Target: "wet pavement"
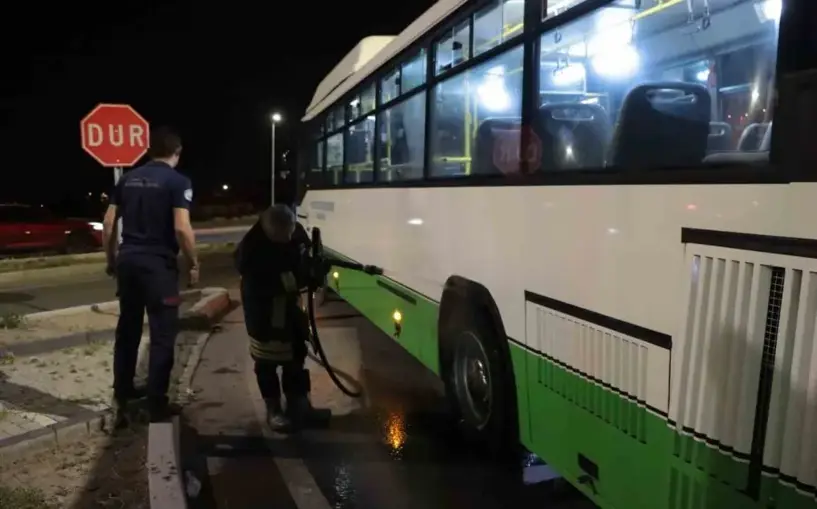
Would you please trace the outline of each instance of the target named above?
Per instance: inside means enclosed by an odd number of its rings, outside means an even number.
[[[486,460],[462,440],[447,411],[439,380],[393,341],[343,303],[331,301],[320,310],[321,336],[329,359],[349,383],[360,382],[365,396],[357,400],[341,395],[317,365],[311,364],[314,404],[332,408],[334,415],[329,428],[306,431],[292,437],[264,433],[262,405],[254,381],[240,309],[228,316],[221,331],[210,340],[193,381],[194,400],[186,409],[183,443],[185,465],[202,484],[192,503],[191,508],[360,509],[425,509],[538,507],[589,509],[595,506],[562,482],[524,483],[523,474],[541,479],[541,469],[506,468]]]

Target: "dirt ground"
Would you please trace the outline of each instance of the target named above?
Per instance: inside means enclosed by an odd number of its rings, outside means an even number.
[[[147,509],[149,505],[149,490],[145,466],[147,450],[147,426],[141,425],[129,430],[117,432],[115,436],[100,434],[83,441],[77,442],[57,450],[45,451],[9,465],[0,464],[0,508],[10,509]]]

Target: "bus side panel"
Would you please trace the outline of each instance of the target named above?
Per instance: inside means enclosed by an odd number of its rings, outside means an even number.
[[[336,267],[332,269],[328,284],[345,300],[379,328],[393,338],[434,373],[439,375],[439,359],[437,335],[438,304],[415,292],[389,279],[370,275],[360,272]],[[397,310],[402,316],[401,329],[397,335],[393,316]],[[330,252],[333,257],[347,259],[338,253]],[[334,278],[334,272],[338,277]]]
[[[531,446],[532,450],[589,497],[603,507],[652,508],[660,507],[669,489],[668,458],[671,446],[671,431],[663,418],[572,371],[535,353],[527,353],[527,387],[532,422],[536,431]]]

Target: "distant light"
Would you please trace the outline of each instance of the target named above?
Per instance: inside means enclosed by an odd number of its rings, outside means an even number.
[[[90,198],[92,196],[92,192],[89,192],[87,193]]]
[[[229,190],[229,185],[225,184],[223,186],[222,184],[222,189],[225,191]]]
[[[282,120],[282,116],[278,113],[273,113],[271,117],[272,121],[275,123],[281,122]]]
[[[423,224],[423,220],[420,218],[413,218],[408,220],[408,224],[413,225],[421,225]]]

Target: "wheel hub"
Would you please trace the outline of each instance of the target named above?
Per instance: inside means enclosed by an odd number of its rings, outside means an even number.
[[[456,353],[454,369],[454,380],[463,417],[478,429],[484,428],[490,419],[492,408],[492,383],[487,355],[480,339],[472,332],[465,332],[461,338]]]

